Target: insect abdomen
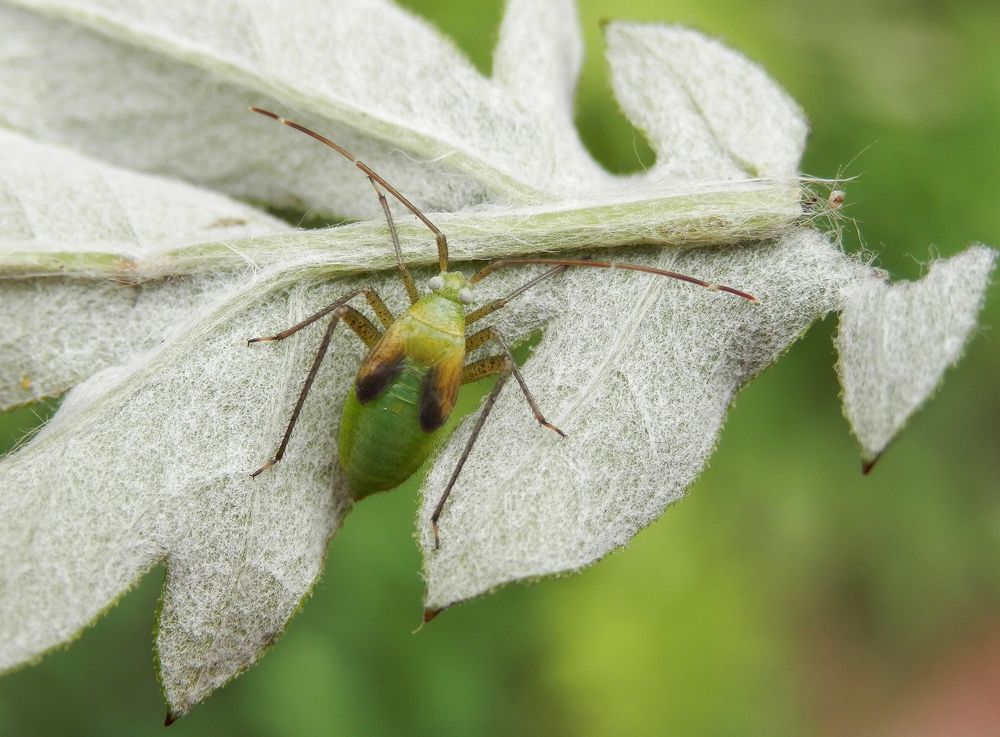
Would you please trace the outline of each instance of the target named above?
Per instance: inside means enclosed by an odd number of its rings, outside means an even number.
[[[428,368],[407,361],[403,370],[387,389],[369,402],[361,405],[353,388],[348,395],[342,415],[338,446],[341,466],[348,478],[353,496],[357,501],[375,492],[393,488],[409,478],[431,453],[443,435],[444,425],[431,433],[423,431],[420,424],[420,396]]]

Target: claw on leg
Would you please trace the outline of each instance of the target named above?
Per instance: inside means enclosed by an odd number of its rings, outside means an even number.
[[[250,478],[255,478],[268,469],[275,465],[277,461],[276,459],[272,459],[255,471],[250,474]]]

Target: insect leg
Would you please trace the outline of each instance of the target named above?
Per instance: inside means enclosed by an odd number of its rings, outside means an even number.
[[[361,288],[351,292],[298,323],[285,330],[274,335],[254,338],[248,340],[248,344],[260,342],[275,342],[283,340],[327,315],[358,295],[363,294],[382,324],[387,328],[393,321],[393,316],[377,292],[370,288]]]
[[[431,520],[435,544],[435,549],[439,549],[439,532],[438,521],[448,498],[489,414],[492,410],[501,390],[511,375],[515,377],[537,421],[542,425],[565,437],[565,433],[547,421],[539,409],[518,369],[502,336],[493,328],[486,328],[470,337],[469,341],[476,341],[481,345],[491,339],[499,343],[504,351],[504,355],[490,356],[471,363],[464,367],[461,381],[463,385],[495,374],[500,375],[481,411],[467,443],[445,488],[434,509]]]
[[[326,354],[335,329],[341,319],[362,339],[369,348],[373,347],[382,335],[370,320],[351,306],[340,304],[327,309],[326,314],[332,312],[333,316],[325,332],[288,423],[282,439],[273,457],[264,465],[252,473],[250,477],[255,478],[263,472],[280,461],[283,456],[293,430],[323,359]]]
[[[366,300],[384,327],[387,328],[393,323],[395,319],[391,312],[385,304],[378,293],[374,289],[366,288],[364,294]]]
[[[708,282],[691,276],[675,272],[642,265],[617,262],[597,261],[586,259],[528,258],[506,258],[496,260],[486,265],[470,278],[470,283],[475,284],[499,268],[515,264],[550,264],[577,267],[585,267],[630,270],[664,276],[683,281],[715,291],[720,291],[735,295],[751,302],[757,302],[756,297],[746,292],[725,285]]]
[[[444,506],[459,475],[481,431],[486,419],[490,413],[500,392],[510,375],[510,371],[501,372],[478,417],[469,439],[443,492],[436,505],[431,517],[431,521],[434,539],[434,546],[435,550],[439,549],[439,533],[438,522]],[[509,359],[504,358],[504,363]]]
[[[353,163],[372,180],[380,185],[391,194],[423,223],[434,234],[438,251],[440,269],[442,273],[448,271],[448,246],[446,236],[414,205],[404,196],[377,173],[345,149],[324,136],[300,124],[282,117],[270,111],[252,106],[251,111],[272,119],[311,137],[336,151]]]
[[[563,265],[559,265],[541,274],[506,296],[492,301],[480,307],[466,315],[465,320],[466,326],[477,321],[502,308],[510,301],[526,291],[538,283],[547,278],[568,268]]]
[[[503,355],[490,357],[466,365],[463,370],[462,384],[469,383],[493,374],[508,371],[514,375],[538,423],[565,438],[565,433],[555,426],[547,421],[538,407],[514,361],[508,346],[498,331],[493,327],[486,327],[466,339],[466,352],[471,351],[491,340],[497,343],[503,351]]]

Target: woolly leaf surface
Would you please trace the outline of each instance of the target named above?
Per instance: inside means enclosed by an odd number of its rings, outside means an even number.
[[[281,108],[354,151],[425,208],[451,239],[453,261],[627,245],[727,247],[629,250],[613,256],[679,270],[754,292],[761,304],[646,275],[581,269],[553,278],[490,319],[511,339],[541,329],[542,343],[523,369],[541,407],[570,436],[562,441],[535,426],[514,383],[504,392],[442,518],[442,550],[430,550],[428,515],[466,440],[469,421],[444,445],[424,488],[417,530],[425,551],[428,608],[439,609],[507,582],[577,569],[622,544],[680,496],[708,459],[731,398],[819,316],[837,308],[861,323],[880,276],[803,223],[796,172],[806,127],[799,110],[758,66],[700,34],[663,25],[613,24],[607,32],[614,91],[626,114],[648,135],[658,163],[641,176],[613,177],[586,153],[572,123],[572,97],[582,48],[573,6],[565,0],[511,0],[501,29],[492,78],[485,78],[428,24],[383,0],[200,3],[92,0],[6,0],[0,3],[0,122],[22,134],[0,133],[0,310],[16,334],[0,336],[3,407],[74,387],[43,432],[0,464],[0,670],[15,667],[74,637],[152,565],[164,560],[168,571],[156,640],[161,679],[173,715],[182,714],[253,662],[278,636],[320,573],[325,547],[350,505],[334,447],[339,412],[362,351],[350,332],[337,333],[283,462],[253,482],[247,475],[273,453],[320,335],[319,326],[281,344],[246,346],[246,338],[283,329],[360,284],[373,284],[397,312],[405,306],[375,198],[359,172],[316,143],[243,111],[250,104]],[[941,308],[940,322],[957,321],[948,355],[923,366],[901,405],[918,406],[968,333],[993,257],[982,248],[939,269],[914,301],[876,297],[904,344],[922,319],[918,307],[960,283],[969,297]],[[232,196],[366,221],[327,230],[299,231],[228,198]],[[395,206],[405,259],[417,266],[437,262],[427,231]],[[476,289],[480,301],[508,293],[540,269],[503,270]],[[841,331],[843,366],[865,365],[864,328]],[[861,401],[848,411],[856,428],[878,423]],[[875,371],[864,386],[900,380]],[[896,411],[883,436],[902,422]]]

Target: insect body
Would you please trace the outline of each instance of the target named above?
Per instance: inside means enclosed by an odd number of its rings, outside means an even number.
[[[466,328],[505,306],[509,301],[546,279],[570,267],[617,268],[666,276],[755,301],[754,296],[728,286],[709,283],[693,277],[646,266],[577,259],[517,258],[494,260],[471,277],[448,270],[447,238],[421,211],[373,170],[335,143],[313,131],[264,109],[250,109],[309,135],[353,162],[368,178],[380,202],[397,256],[397,266],[411,304],[396,318],[373,289],[356,289],[299,323],[275,335],[251,339],[249,343],[281,341],[326,316],[330,320],[279,447],[271,460],[252,474],[254,478],[281,459],[309,391],[337,326],[343,321],[365,343],[369,351],[361,365],[344,406],[338,441],[339,460],[355,500],[399,485],[417,469],[441,441],[461,385],[493,375],[499,376],[481,411],[464,450],[431,517],[436,548],[439,544],[438,521],[447,499],[504,384],[513,375],[538,423],[564,437],[564,433],[543,417],[513,359],[506,342],[496,328],[486,327],[468,334]],[[421,297],[403,259],[386,192],[392,195],[428,227],[437,241],[440,273],[428,280],[429,293]],[[466,313],[465,309],[473,300],[472,286],[498,269],[517,264],[543,264],[552,267],[509,294]],[[348,302],[363,296],[381,324],[381,329]],[[466,364],[466,355],[491,342],[500,352]]]
[[[393,488],[412,475],[435,447],[457,398],[465,357],[465,309],[459,298],[467,288],[465,278],[456,272],[434,277],[444,285],[439,290],[423,297],[392,323],[361,365],[353,391],[348,395],[342,417],[339,438],[340,463],[348,478],[355,497],[360,498],[372,492]]]

